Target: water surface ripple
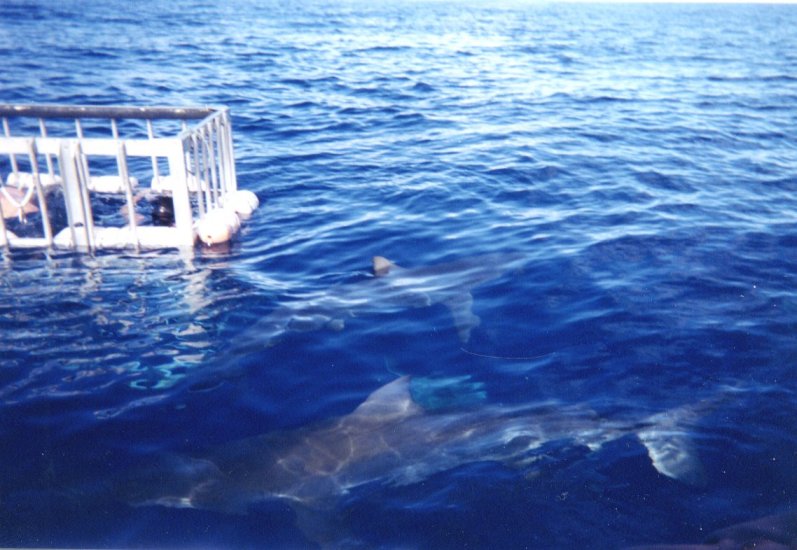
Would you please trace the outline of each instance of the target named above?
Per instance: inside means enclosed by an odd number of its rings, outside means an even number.
[[[401,374],[452,382],[455,407],[509,407],[538,402],[586,405],[602,417],[637,418],[709,399],[721,403],[690,422],[690,440],[705,469],[705,483],[695,487],[661,475],[632,434],[593,452],[554,440],[520,469],[492,462],[467,462],[403,486],[378,478],[336,501],[337,542],[373,547],[619,548],[640,543],[698,542],[718,528],[791,509],[797,488],[795,369],[797,310],[797,8],[771,5],[649,5],[438,2],[191,0],[139,4],[8,0],[0,4],[0,103],[172,105],[217,104],[232,108],[239,185],[257,192],[263,204],[229,250],[199,250],[193,259],[172,251],[155,253],[13,252],[0,265],[0,546],[138,546],[303,547],[311,543],[284,502],[252,504],[248,515],[159,507],[134,508],[108,494],[108,486],[147,457],[195,453],[245,437],[302,426],[350,412],[372,392]],[[504,252],[522,260],[473,288],[473,310],[482,320],[463,344],[445,305],[378,303],[318,330],[289,330],[267,346],[264,317],[324,296],[371,286],[370,258],[380,254],[410,269],[485,255]]]

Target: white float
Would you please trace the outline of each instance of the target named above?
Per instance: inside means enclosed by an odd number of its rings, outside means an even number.
[[[236,212],[241,217],[245,219],[249,217],[259,205],[259,200],[254,192],[247,190],[237,190],[227,194],[222,199],[222,203],[225,208],[229,208]]]
[[[226,208],[217,208],[208,212],[197,222],[195,231],[198,239],[203,243],[209,246],[214,244],[218,244],[228,242],[239,229],[241,223],[238,214],[233,210]]]
[[[127,192],[127,187],[123,178],[118,175],[105,175],[103,176],[90,176],[88,184],[88,189],[95,192],[109,194],[121,194]],[[129,178],[131,189],[136,189],[140,183],[137,178],[130,176]]]
[[[18,188],[29,188],[34,186],[34,177],[32,173],[28,172],[11,172],[6,179],[6,185]],[[41,184],[44,188],[47,188],[61,185],[62,180],[60,176],[47,173],[40,173],[39,176]]]

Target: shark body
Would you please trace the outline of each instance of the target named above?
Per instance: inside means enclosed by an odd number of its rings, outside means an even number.
[[[747,550],[751,549],[768,550],[791,550],[797,547],[797,512],[790,511],[783,513],[753,520],[721,529],[712,533],[704,543],[692,544],[657,544],[631,547],[625,550]]]
[[[469,409],[427,411],[412,398],[409,377],[401,377],[376,390],[351,413],[343,417],[290,431],[267,434],[231,443],[203,455],[166,457],[136,480],[127,484],[126,500],[135,505],[152,505],[213,510],[229,513],[245,513],[253,503],[270,499],[284,499],[296,510],[300,528],[312,539],[319,540],[319,512],[333,510],[339,498],[353,489],[366,484],[406,485],[419,482],[434,474],[473,462],[495,461],[520,469],[534,462],[546,443],[563,440],[595,450],[605,442],[635,433],[648,450],[654,466],[661,474],[689,483],[699,483],[702,476],[701,465],[690,452],[687,430],[695,415],[695,408],[676,409],[663,415],[632,421],[612,421],[603,419],[584,406],[547,404],[508,407],[483,405]]]
[[[335,286],[325,291],[304,294],[284,303],[256,324],[241,339],[238,346],[242,350],[273,344],[285,333],[323,329],[342,330],[348,319],[362,314],[385,313],[411,308],[429,307],[441,303],[450,310],[459,339],[463,342],[469,341],[471,332],[481,321],[472,311],[473,301],[471,291],[474,287],[496,278],[519,264],[520,256],[503,254],[489,254],[472,258],[418,268],[403,268],[381,256],[373,257],[372,277],[360,282]]]

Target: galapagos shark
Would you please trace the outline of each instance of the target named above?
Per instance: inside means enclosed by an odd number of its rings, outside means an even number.
[[[296,513],[298,525],[310,540],[324,540],[327,521],[319,519],[334,511],[340,498],[358,487],[374,483],[389,486],[402,486],[421,482],[432,475],[475,462],[492,461],[525,470],[544,454],[544,445],[554,442],[596,450],[609,441],[635,433],[648,451],[653,466],[665,476],[691,484],[700,484],[703,477],[700,463],[690,449],[689,432],[702,405],[694,405],[641,419],[605,420],[585,406],[549,402],[508,407],[471,402],[464,406],[427,409],[412,397],[410,377],[404,376],[378,388],[349,415],[288,431],[265,434],[230,443],[200,455],[169,455],[125,482],[124,499],[134,506],[161,506],[210,510],[228,513],[245,513],[255,503],[277,498],[289,504]]]
[[[239,352],[274,344],[286,332],[299,332],[323,329],[342,330],[347,319],[363,314],[384,313],[411,308],[427,307],[443,303],[450,311],[459,339],[464,343],[469,341],[472,330],[479,325],[480,319],[472,311],[473,301],[471,291],[475,287],[500,276],[507,271],[519,267],[521,256],[512,254],[489,254],[420,268],[402,268],[381,255],[373,258],[371,276],[360,282],[339,285],[322,292],[311,292],[284,303],[257,323],[238,340],[235,351]]]

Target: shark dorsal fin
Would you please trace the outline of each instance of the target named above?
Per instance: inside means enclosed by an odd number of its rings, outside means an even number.
[[[398,266],[386,258],[382,256],[374,256],[372,262],[374,275],[378,277],[388,275],[390,271],[394,269]]]
[[[381,387],[372,393],[349,417],[378,419],[407,417],[422,412],[421,407],[413,401],[410,391],[410,376],[403,376]]]

